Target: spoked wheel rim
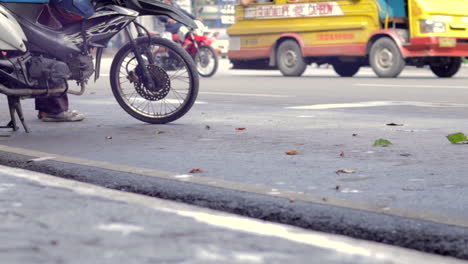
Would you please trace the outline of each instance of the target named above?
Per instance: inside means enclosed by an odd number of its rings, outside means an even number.
[[[198,72],[203,75],[209,75],[213,71],[216,66],[215,57],[216,55],[212,53],[210,49],[205,49],[207,48],[200,47],[195,57],[195,62],[197,69]]]
[[[179,54],[170,48],[163,45],[152,43],[150,46],[150,52],[157,64],[147,66],[151,76],[155,79],[155,84],[153,88],[146,87],[141,80],[142,79],[141,68],[139,68],[137,61],[133,52],[129,50],[120,58],[116,85],[117,90],[124,103],[134,111],[146,117],[153,118],[163,118],[171,115],[177,112],[189,102],[191,90],[191,76],[187,64]],[[148,62],[148,57],[143,55],[144,60]]]

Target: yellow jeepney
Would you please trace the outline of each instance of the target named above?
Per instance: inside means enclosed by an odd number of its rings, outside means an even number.
[[[332,65],[337,74],[349,77],[357,73],[360,67],[370,65],[378,77],[397,77],[406,65],[422,67],[428,65],[434,74],[440,77],[450,77],[457,73],[460,68],[463,57],[468,56],[468,0],[336,0],[332,1],[316,0],[275,0],[271,2],[257,2],[247,5],[236,5],[236,23],[228,29],[230,40],[228,56],[234,68],[248,69],[277,68],[286,76],[301,76],[308,64],[314,63],[321,64],[327,63]]]

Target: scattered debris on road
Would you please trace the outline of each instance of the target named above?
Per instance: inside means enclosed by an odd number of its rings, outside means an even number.
[[[388,123],[385,125],[390,126],[403,126],[403,124],[392,123]]]
[[[198,168],[190,170],[189,174],[190,173],[204,173],[204,171],[202,169]]]
[[[446,136],[449,141],[454,144],[468,144],[468,140],[466,135],[463,133],[459,132],[457,133],[451,134],[447,136]]]
[[[357,170],[353,169],[339,169],[341,170],[337,170],[335,173],[339,175],[340,174],[347,174],[356,173]]]
[[[297,155],[299,153],[298,150],[294,149],[292,149],[289,151],[284,153],[287,155]]]
[[[388,140],[381,138],[376,140],[375,141],[373,146],[380,147],[386,147],[394,144]]]
[[[343,152],[341,152],[340,155],[340,157],[345,157],[345,153]]]
[[[237,128],[234,130],[243,131],[241,130],[246,130],[246,128]]]
[[[27,163],[31,163],[36,162],[48,160],[55,159],[55,157],[49,156],[45,157],[43,157],[31,159],[27,160]]]
[[[111,140],[112,138],[112,136],[106,136],[107,141],[108,140]]]

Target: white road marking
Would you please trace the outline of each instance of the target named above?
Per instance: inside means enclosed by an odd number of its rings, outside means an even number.
[[[418,85],[398,84],[381,84],[365,83],[367,84],[359,83],[355,83],[357,84],[353,84],[353,86],[373,87],[389,87],[408,88],[430,88],[449,89],[468,89],[468,86],[461,86],[441,85]]]
[[[118,232],[122,233],[122,235],[126,236],[134,232],[140,232],[144,230],[144,228],[140,226],[118,223],[113,223],[109,224],[102,224],[96,227],[97,230],[100,230],[114,232]]]
[[[83,104],[92,105],[117,105],[118,103],[114,100],[99,100],[95,99],[89,100],[83,99],[79,99],[78,102]],[[177,100],[175,99],[165,99],[166,104],[167,103],[173,104],[177,104],[181,103]],[[141,98],[137,98],[131,103],[142,103],[147,100]],[[206,102],[197,100],[196,102],[195,100],[195,104],[209,104]],[[157,103],[156,100],[155,103]]]
[[[301,106],[286,107],[286,109],[292,109],[315,110],[332,109],[339,108],[358,108],[369,107],[392,106],[408,106],[431,107],[468,107],[468,104],[463,104],[441,103],[424,102],[406,101],[370,101],[366,102],[347,103],[337,104],[321,104]]]
[[[375,258],[381,260],[390,260],[394,263],[419,263],[423,261],[427,264],[449,263],[464,263],[456,259],[438,256],[372,242],[359,240],[342,236],[306,230],[282,224],[272,223],[208,209],[146,196],[109,189],[94,185],[20,169],[0,166],[0,172],[7,175],[35,181],[43,185],[67,189],[79,193],[92,195],[147,207],[157,211],[161,211],[191,218],[205,224],[232,230],[270,237],[274,237],[346,254]],[[144,230],[139,227],[114,223],[115,224],[100,225],[97,229],[112,231],[138,232]]]
[[[289,98],[294,96],[281,95],[265,94],[259,94],[241,93],[237,93],[219,92],[199,92],[199,94],[218,95],[226,95],[237,96],[256,97],[264,97],[283,98]]]

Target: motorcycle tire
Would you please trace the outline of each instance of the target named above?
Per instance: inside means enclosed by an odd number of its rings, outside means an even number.
[[[218,57],[215,50],[210,46],[203,45],[205,46],[200,46],[197,52],[194,57],[195,64],[197,68],[198,73],[203,77],[209,77],[213,76],[216,72],[217,71],[219,62]],[[208,68],[207,67],[211,65],[210,61],[209,60],[213,59],[212,64],[212,67]]]
[[[111,66],[110,77],[111,86],[114,97],[122,108],[133,117],[144,122],[154,124],[165,124],[176,120],[182,117],[191,109],[198,95],[199,83],[199,79],[196,67],[190,55],[178,45],[168,40],[153,36],[149,44],[149,37],[142,37],[135,40],[138,48],[142,53],[143,58],[145,62],[149,62],[148,55],[153,57],[155,63],[145,65],[154,81],[154,87],[150,88],[146,87],[143,81],[142,68],[137,62],[130,43],[123,46],[117,53],[114,58]]]

